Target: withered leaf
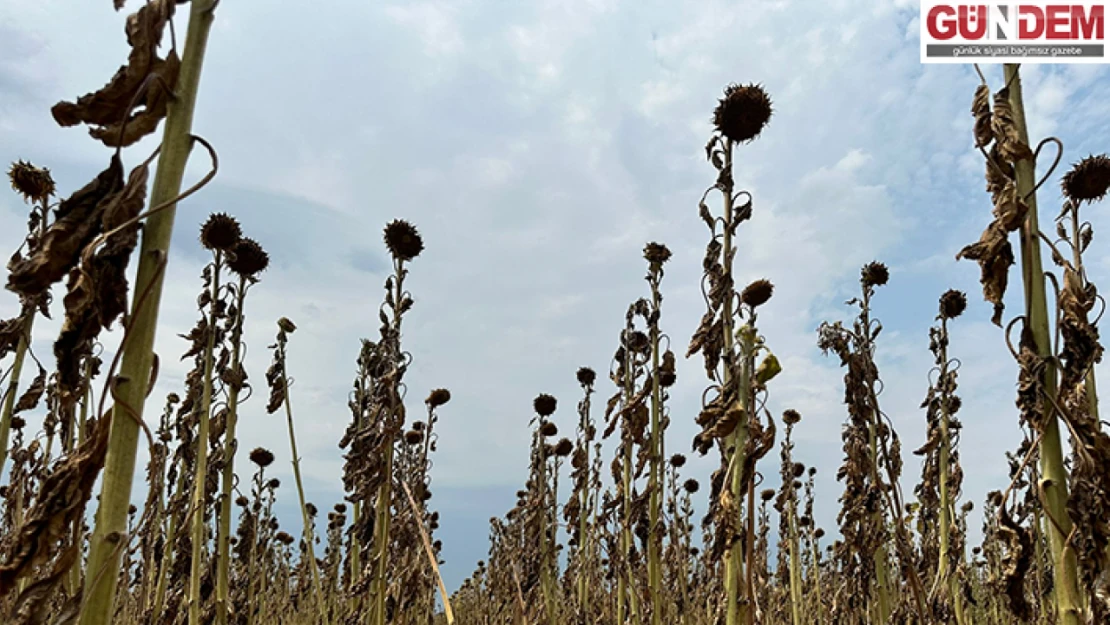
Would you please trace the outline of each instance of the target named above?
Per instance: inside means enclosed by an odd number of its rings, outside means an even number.
[[[45,390],[45,385],[47,373],[40,365],[39,370],[31,385],[27,388],[19,399],[13,410],[13,414],[33,410],[36,408]]]
[[[971,112],[975,117],[974,134],[976,147],[984,147],[990,144],[994,138],[991,121],[990,96],[989,86],[980,83],[975,92]]]
[[[1011,232],[1020,229],[1025,220],[1029,208],[1027,204],[1019,198],[1016,186],[1013,180],[1008,180],[1003,187],[994,197],[995,201],[993,213],[1005,230]]]
[[[129,108],[133,102],[145,102],[149,109],[155,97],[153,87],[144,98],[137,97],[150,75],[159,72],[159,64],[164,62],[157,57],[156,50],[161,40],[166,23],[173,15],[176,4],[175,0],[152,0],[147,2],[135,13],[128,17],[125,30],[131,50],[127,65],[121,67],[107,84],[98,91],[82,96],[75,102],[60,102],[50,109],[58,125],[71,126],[82,123],[98,126],[113,126],[130,117],[131,112]]]
[[[12,267],[6,288],[25,297],[34,297],[44,292],[54,283],[61,279],[76,265],[81,252],[97,233],[99,222],[99,213],[108,199],[123,186],[123,168],[120,159],[114,155],[108,168],[99,174],[94,180],[62,202],[57,209],[57,219],[47,230],[40,245],[33,255],[21,260]]]
[[[1014,162],[1033,158],[1033,154],[1029,147],[1019,137],[1013,115],[1013,110],[1009,100],[1009,88],[1004,88],[995,95],[994,102],[994,112],[991,125],[996,141],[996,145],[1001,156],[1008,161]]]
[[[1000,326],[1004,309],[1003,300],[1008,281],[1008,269],[1016,261],[1006,231],[998,221],[994,221],[984,230],[979,241],[963,248],[956,256],[957,260],[964,258],[978,261],[981,269],[981,277],[984,299],[995,305],[991,323]]]
[[[121,119],[109,125],[91,128],[89,134],[109,147],[128,147],[156,130],[160,122],[166,115],[180,68],[180,60],[175,51],[171,51],[166,60],[156,60],[145,88],[145,93],[136,99],[136,104],[144,107],[141,111],[129,115],[126,120]]]

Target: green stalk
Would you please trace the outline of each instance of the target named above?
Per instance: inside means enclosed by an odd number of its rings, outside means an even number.
[[[658,531],[660,523],[662,503],[663,438],[661,428],[662,397],[659,378],[660,370],[660,333],[657,322],[651,324],[650,333],[652,356],[652,374],[650,457],[648,563],[649,586],[652,606],[652,625],[662,625],[663,600],[661,551],[662,543],[662,536]],[[652,299],[653,311],[658,312],[660,308],[661,298],[658,288],[658,282],[652,282]]]
[[[958,625],[966,625],[963,602],[959,593],[954,564],[951,560],[951,548],[950,527],[952,523],[955,507],[950,495],[948,482],[951,451],[950,418],[946,393],[941,400],[940,428],[941,440],[938,460],[940,507],[939,534],[940,540],[940,560],[938,565],[937,580],[946,585],[950,601],[955,613]],[[948,375],[947,328],[947,318],[941,318],[941,332],[944,339],[940,343],[940,378],[942,385]]]
[[[1020,234],[1022,269],[1026,308],[1026,321],[1035,341],[1038,355],[1044,359],[1044,381],[1046,396],[1043,409],[1046,417],[1040,445],[1040,459],[1042,478],[1040,483],[1046,515],[1045,529],[1049,537],[1052,556],[1057,615],[1060,625],[1077,625],[1081,622],[1079,600],[1078,568],[1075,550],[1066,544],[1073,525],[1065,507],[1068,499],[1067,470],[1064,463],[1060,431],[1053,400],[1057,394],[1057,369],[1051,358],[1051,339],[1040,244],[1036,196],[1034,192],[1035,178],[1035,164],[1030,158],[1015,163],[1017,190],[1019,197],[1027,198],[1029,212]],[[1005,80],[1010,85],[1010,103],[1019,140],[1029,145],[1018,64],[1005,64],[1004,69]]]
[[[397,361],[399,357],[401,316],[399,305],[403,297],[402,281],[404,274],[402,267],[403,260],[394,259],[394,286],[393,301],[397,303],[393,308],[392,326],[395,332],[392,359],[394,386],[390,393],[390,405],[385,426],[389,439],[385,451],[384,465],[385,477],[379,489],[375,518],[374,575],[372,582],[373,602],[371,620],[372,625],[386,625],[386,598],[390,532],[394,445],[393,421],[397,416],[399,409],[397,404],[398,392],[396,387]]]
[[[215,343],[222,254],[216,250],[212,274],[211,293],[207,325],[208,331],[203,357],[203,371],[201,403],[198,414],[196,470],[191,508],[191,562],[188,600],[190,625],[200,625],[201,611],[201,578],[204,565],[203,553],[206,545],[205,520],[208,454],[213,371],[214,363],[213,354]]]
[[[795,497],[792,495],[788,502],[789,552],[790,589],[791,599],[792,625],[801,625],[802,616],[801,612],[803,601],[802,597],[801,570],[799,547],[799,535]]]
[[[265,469],[260,467],[254,479],[255,483],[255,500],[252,504],[250,509],[252,513],[249,518],[253,526],[250,535],[252,542],[248,556],[246,576],[247,582],[247,599],[246,604],[247,608],[246,621],[247,625],[251,625],[254,621],[255,603],[255,574],[257,558],[257,553],[259,549],[259,517],[261,506],[261,499],[265,482],[263,478]],[[255,504],[259,504],[256,509]]]
[[[812,576],[814,588],[815,599],[817,603],[816,623],[824,623],[825,619],[823,599],[820,577],[820,566],[818,542],[812,523],[810,529],[813,566]]]
[[[554,592],[554,582],[552,575],[551,557],[552,553],[549,530],[554,528],[550,525],[547,501],[547,458],[546,445],[543,438],[543,431],[546,419],[540,414],[539,425],[536,435],[539,458],[539,474],[538,481],[541,521],[540,536],[540,580],[542,593],[544,597],[547,620],[549,625],[556,625],[556,612]]]
[[[153,361],[153,349],[163,284],[163,266],[168,256],[176,208],[172,206],[150,216],[143,225],[135,293],[146,293],[145,298],[136,298],[120,369],[115,386],[117,399],[111,420],[108,449],[95,525],[90,541],[80,625],[108,625],[113,613],[123,536],[127,530],[127,514],[135,470],[139,428]],[[150,197],[150,205],[155,206],[170,202],[179,195],[184,171],[193,143],[192,124],[202,67],[217,0],[193,0],[191,7],[187,36],[174,97],[169,104],[159,162]]]
[[[175,553],[174,548],[179,530],[178,523],[178,517],[175,513],[169,517],[169,524],[163,547],[163,555],[159,569],[155,593],[153,598],[154,604],[152,614],[161,615],[166,593],[166,588],[168,580],[168,572],[172,567]],[[185,487],[185,480],[184,469],[178,477],[176,489],[172,492],[181,492]]]
[[[296,444],[293,416],[289,391],[288,376],[283,374],[282,381],[284,388],[284,405],[286,413],[295,482],[297,488],[304,529],[303,534],[306,545],[306,556],[308,560],[316,602],[320,610],[324,610],[326,605],[322,589],[320,577],[314,552],[314,546],[315,538],[312,521],[308,513],[300,469],[299,457]],[[284,341],[280,341],[278,347],[283,368],[287,368],[287,361]]]
[[[591,389],[587,387],[583,414],[581,418],[582,439],[585,456],[583,467],[586,475],[582,490],[579,494],[580,503],[579,520],[579,538],[578,543],[579,557],[577,586],[580,612],[584,615],[588,614],[589,603],[588,586],[587,582],[588,574],[592,569],[592,555],[591,538],[588,534],[588,522],[592,513],[590,491],[592,480],[592,466],[590,462],[590,442],[587,436],[590,426],[589,414]]]
[[[236,432],[240,383],[230,385],[228,400],[224,449],[225,454],[221,485],[222,489],[219,512],[217,538],[216,618],[218,625],[227,625],[230,610],[229,593],[231,509],[232,499],[232,488],[235,477],[234,472],[234,459],[237,448]],[[248,281],[246,277],[240,277],[236,306],[237,316],[233,324],[231,365],[236,374],[241,373],[241,343],[244,318],[243,309]]]
[[[742,351],[741,402],[746,414],[729,440],[734,449],[729,462],[732,475],[729,491],[738,512],[736,523],[738,528],[741,521],[741,476],[747,432],[747,409],[750,402],[747,395],[750,388],[747,383],[751,374],[749,351]],[[740,545],[734,541],[728,548],[724,556],[726,604],[726,625],[740,625],[745,619],[740,605],[739,590],[742,569]],[[724,226],[722,255],[725,275],[732,275],[732,236],[731,231],[734,210],[732,190],[730,186],[724,193]],[[722,314],[722,331],[724,335],[724,354],[731,354],[734,346],[732,296],[725,298]],[[724,154],[724,168],[731,173],[733,141],[726,140]],[[722,376],[722,388],[728,388],[731,382],[729,368],[725,365]]]
[[[639,608],[631,562],[627,559],[633,543],[632,532],[630,524],[631,508],[632,469],[634,458],[631,440],[625,440],[623,444],[624,457],[622,478],[623,486],[623,516],[621,532],[621,560],[624,564],[625,570],[618,583],[618,624],[625,624],[625,596],[628,602],[628,611],[634,622],[639,622]],[[633,380],[632,376],[633,358],[630,349],[625,348],[624,406],[630,405],[633,394]]]
[[[80,407],[79,421],[75,429],[71,427],[69,439],[66,444],[66,452],[72,452],[75,447],[83,443],[85,438],[85,423],[88,417],[88,409],[91,402],[91,360],[86,358],[83,377],[84,385]],[[81,586],[81,566],[72,566],[67,576],[67,586],[70,596],[74,596]],[[75,519],[73,523],[73,535],[77,536],[82,534],[83,519]]]
[[[8,386],[3,398],[3,408],[0,414],[0,475],[2,475],[8,454],[11,421],[13,414],[18,388],[18,384],[29,347],[29,343],[35,316],[35,310],[31,308],[25,314],[25,319],[18,343],[10,375]]]

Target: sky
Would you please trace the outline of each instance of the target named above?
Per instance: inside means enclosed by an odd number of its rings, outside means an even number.
[[[970,309],[951,325],[951,354],[959,359],[965,500],[974,501],[973,527],[986,492],[1007,485],[1005,453],[1021,440],[1013,401],[1017,369],[980,293],[978,265],[954,257],[991,220],[981,157],[972,144],[970,102],[979,79],[968,65],[925,66],[919,62],[918,3],[908,0],[753,1],[473,0],[288,3],[224,0],[218,8],[201,81],[193,131],[216,146],[221,166],[212,184],[179,205],[156,345],[162,372],[145,414],[155,420],[167,393],[178,390],[190,363],[181,361],[207,254],[197,242],[198,227],[211,212],[229,212],[270,252],[273,263],[247,301],[247,368],[258,389],[242,409],[240,450],[264,445],[278,456],[272,473],[284,479],[285,524],[295,526],[289,445],[280,415],[266,415],[264,377],[279,316],[299,326],[288,347],[298,442],[309,500],[324,508],[342,499],[340,440],[360,337],[373,337],[389,262],[380,232],[395,217],[414,222],[426,243],[406,282],[416,302],[405,321],[404,346],[414,357],[406,378],[411,415],[432,387],[450,388],[453,398],[442,410],[432,484],[448,588],[456,587],[486,553],[489,518],[507,512],[526,476],[531,400],[540,392],[559,398],[555,421],[572,433],[579,366],[597,369],[599,398],[615,390],[605,377],[628,304],[648,294],[642,248],[649,240],[665,243],[675,254],[665,269],[662,327],[681,356],[705,308],[698,283],[708,231],[697,215],[697,201],[716,176],[704,153],[713,108],[728,83],[762,83],[774,101],[774,117],[757,142],[736,149],[736,184],[754,196],[754,214],[738,234],[737,283],[766,277],[776,285],[773,299],[761,311],[760,328],[784,369],[770,385],[769,410],[798,409],[796,460],[817,467],[817,523],[834,534],[844,406],[840,363],[815,347],[820,322],[851,319],[861,265],[876,259],[890,265],[891,281],[876,294],[873,310],[884,326],[876,356],[885,386],[880,401],[903,439],[907,494],[920,470],[912,451],[924,441],[924,399],[932,361],[927,342],[940,294],[952,287],[968,292]],[[59,128],[48,113],[52,104],[99,88],[127,57],[123,20],[106,1],[0,2],[0,163],[23,159],[51,169],[63,196],[82,186],[106,165],[111,153],[79,128]],[[1064,166],[1110,147],[1106,118],[1110,76],[1103,66],[1027,65],[1022,72],[1033,141],[1053,134],[1065,144],[1064,164],[1039,194],[1044,223],[1055,216]],[[700,357],[680,361],[671,399],[667,450],[689,452],[705,379]],[[27,208],[16,194],[0,192],[0,250],[14,250],[22,239]],[[1097,236],[1086,260],[1092,282],[1110,278],[1110,256],[1099,242],[1106,204],[1085,210]],[[49,359],[58,322],[36,325],[35,353]],[[688,462],[685,475],[705,480],[717,462],[712,456]],[[156,138],[124,151],[125,166],[134,166],[153,151]],[[201,151],[191,160],[186,184],[208,171]],[[771,485],[777,478],[777,449],[759,466]],[[16,314],[15,297],[0,294],[0,318]],[[1021,309],[1020,288],[1010,288],[1008,317]],[[985,66],[993,88],[1002,86],[1001,66]],[[177,36],[184,41],[186,11],[180,11]]]

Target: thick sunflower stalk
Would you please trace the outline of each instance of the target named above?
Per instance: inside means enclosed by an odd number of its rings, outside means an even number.
[[[745,541],[738,540],[743,526],[742,501],[753,486],[754,464],[773,445],[773,429],[764,429],[759,423],[759,408],[754,395],[757,389],[755,359],[764,348],[755,327],[755,309],[771,297],[771,283],[762,280],[745,289],[749,299],[738,309],[734,309],[736,292],[733,278],[736,228],[753,215],[749,193],[736,191],[733,179],[733,154],[735,145],[752,141],[759,136],[772,115],[771,100],[758,85],[729,85],[714,113],[715,132],[706,146],[706,154],[719,176],[699,204],[700,215],[712,233],[703,264],[705,273],[703,288],[708,309],[690,343],[687,357],[699,352],[704,355],[706,372],[716,396],[706,402],[697,422],[703,428],[693,446],[704,455],[716,442],[722,453],[722,464],[712,482],[710,513],[718,529],[711,553],[723,560],[724,594],[723,608],[727,625],[735,625],[753,619],[750,590],[743,590],[743,558],[750,552],[754,538],[749,531]],[[714,217],[704,200],[714,190],[723,197],[722,215]],[[765,376],[778,365],[769,358]]]
[[[228,312],[225,330],[230,336],[231,352],[221,354],[221,362],[226,356],[228,361],[220,376],[228,391],[226,408],[221,412],[223,433],[222,464],[218,518],[216,560],[216,619],[218,625],[226,625],[232,612],[230,571],[231,567],[230,543],[231,539],[232,491],[235,483],[234,462],[238,444],[236,434],[241,390],[247,387],[247,374],[243,366],[244,345],[242,336],[245,318],[244,307],[247,294],[251,286],[257,283],[259,274],[268,268],[269,256],[256,241],[243,237],[229,247],[227,265],[239,282],[232,287],[234,303]]]
[[[370,625],[384,625],[387,621],[387,604],[391,591],[390,575],[394,505],[394,460],[397,447],[404,444],[405,409],[402,398],[402,379],[411,359],[401,348],[401,326],[404,314],[413,307],[413,299],[403,286],[408,273],[407,265],[424,250],[423,239],[412,224],[400,219],[391,222],[384,228],[384,241],[393,259],[393,274],[386,279],[384,303],[379,311],[380,337],[377,342],[364,341],[359,361],[360,372],[351,406],[354,418],[339,445],[345,450],[344,484],[348,500],[356,506],[352,525],[351,588],[354,601],[349,609],[357,611],[368,610]],[[361,598],[368,593],[371,604],[367,607],[360,607]],[[403,510],[408,506],[402,503],[397,509]]]
[[[594,618],[591,603],[592,588],[598,583],[597,508],[600,481],[598,455],[591,457],[591,447],[595,446],[596,428],[591,412],[591,399],[597,374],[589,367],[580,367],[575,376],[585,395],[578,403],[579,419],[576,430],[576,440],[571,462],[572,493],[562,511],[571,535],[568,544],[573,547],[569,569],[573,571],[578,621],[588,622]]]
[[[147,78],[137,64],[131,71],[139,75],[137,81],[129,74],[128,87],[136,93],[147,88],[145,113],[133,119],[127,109],[135,99],[121,93],[125,109],[98,121],[80,106],[55,106],[55,118],[61,123],[112,123],[101,136],[108,143],[113,135],[132,142],[156,128],[158,117],[167,116],[159,161],[150,196],[150,206],[166,208],[148,218],[144,225],[135,289],[136,296],[127,331],[128,340],[123,349],[120,372],[112,386],[117,408],[112,416],[99,504],[85,568],[87,572],[80,616],[80,625],[107,625],[112,615],[120,555],[119,538],[127,532],[127,516],[144,403],[153,362],[153,347],[162,288],[162,279],[173,227],[176,199],[180,194],[185,167],[193,146],[192,121],[204,58],[217,0],[196,0],[191,3],[185,47],[179,62],[175,51],[160,65],[151,63],[165,24],[172,18],[176,3],[172,0],[159,0],[146,3],[128,23],[128,35],[133,47],[132,61],[147,60],[147,66],[157,68],[158,76]]]
[[[878,395],[881,382],[874,358],[876,339],[883,327],[871,314],[871,301],[875,288],[886,284],[890,273],[883,263],[873,262],[864,266],[861,272],[862,297],[852,299],[848,304],[858,306],[860,312],[850,330],[840,323],[822,323],[818,331],[818,345],[824,353],[835,352],[847,370],[844,381],[849,420],[843,432],[845,459],[837,478],[845,483],[845,491],[841,498],[842,507],[838,519],[843,537],[838,555],[846,589],[843,610],[854,619],[867,612],[878,622],[886,623],[898,612],[911,611],[899,603],[906,589],[920,620],[929,618],[926,590],[915,568],[917,559],[907,530],[899,484],[902,462],[899,438],[879,406]],[[890,563],[890,542],[901,564],[907,588],[901,585]]]
[[[602,438],[609,438],[619,427],[620,437],[611,469],[615,492],[602,507],[603,522],[615,517],[619,528],[619,545],[610,555],[610,567],[617,579],[617,591],[615,595],[617,621],[623,623],[626,618],[639,623],[642,613],[638,571],[641,552],[636,548],[634,537],[640,528],[647,528],[645,509],[646,500],[636,492],[636,481],[641,475],[648,456],[637,451],[647,448],[650,413],[648,401],[653,386],[642,381],[647,372],[651,356],[651,341],[649,336],[636,328],[636,318],[647,319],[649,303],[641,298],[628,307],[619,346],[614,355],[610,370],[610,377],[617,389],[607,402],[605,415],[606,427]]]
[[[648,554],[648,587],[651,604],[651,622],[655,625],[660,625],[670,608],[664,605],[666,598],[663,587],[663,544],[666,531],[663,521],[663,493],[665,482],[665,434],[669,419],[665,404],[667,398],[666,390],[676,382],[674,353],[662,346],[663,336],[659,327],[662,299],[660,287],[664,273],[663,266],[671,257],[671,253],[663,244],[652,242],[644,248],[644,256],[650,265],[646,279],[651,289],[651,298],[648,305],[647,324],[651,352],[650,379],[650,426],[648,454],[649,473],[648,532],[647,548]]]
[[[0,398],[0,475],[3,474],[7,458],[12,420],[18,406],[26,410],[24,401],[17,402],[18,386],[29,347],[35,317],[39,310],[46,311],[50,302],[49,289],[32,297],[21,296],[21,313],[13,319],[0,321],[0,362],[9,353],[14,353],[13,363],[6,373],[0,368],[0,383],[7,377],[7,384]],[[38,252],[50,223],[50,206],[56,187],[49,170],[21,161],[12,164],[8,174],[12,188],[32,205],[28,221],[28,233],[21,249],[32,257]],[[37,377],[30,390],[42,386]],[[18,250],[12,260],[19,260],[22,252]],[[45,380],[45,372],[40,368],[41,375]]]
[[[287,350],[288,338],[296,329],[296,325],[284,316],[277,321],[278,329],[276,341],[271,347],[274,351],[273,361],[265,376],[271,390],[267,411],[272,414],[281,408],[285,408],[293,471],[298,494],[303,525],[302,532],[302,542],[305,553],[300,563],[307,568],[317,610],[323,615],[327,607],[315,553],[316,538],[314,528],[315,507],[306,501],[300,466],[300,458],[297,448],[290,394],[291,383],[287,371]]]
[[[934,611],[942,622],[954,621],[961,625],[968,623],[963,600],[964,555],[962,538],[956,513],[963,473],[956,445],[960,424],[955,415],[962,403],[956,393],[957,368],[948,353],[949,341],[948,323],[966,309],[966,297],[961,291],[949,290],[940,297],[938,325],[930,329],[930,349],[935,359],[936,380],[930,387],[922,406],[926,410],[927,442],[913,453],[924,457],[921,481],[916,489],[920,507],[918,521],[921,549],[920,571],[924,575],[933,577]]]
[[[985,156],[987,189],[992,195],[994,217],[977,242],[965,247],[956,258],[969,258],[980,263],[984,298],[995,305],[994,323],[1002,326],[1002,299],[1007,286],[1009,268],[1015,261],[1008,234],[1019,231],[1025,306],[1024,315],[1011,322],[1009,328],[1020,321],[1020,340],[1011,349],[1019,363],[1018,405],[1023,423],[1033,431],[1038,443],[1043,509],[1042,523],[1050,544],[1056,616],[1060,625],[1073,625],[1106,615],[1108,609],[1084,590],[1104,584],[1110,529],[1101,510],[1110,504],[1104,467],[1110,456],[1110,440],[1099,425],[1093,366],[1102,358],[1097,329],[1088,317],[1097,302],[1097,290],[1087,281],[1081,255],[1092,239],[1092,230],[1078,218],[1079,204],[1102,199],[1110,186],[1110,159],[1103,155],[1082,160],[1065,176],[1062,185],[1066,202],[1057,223],[1056,243],[1040,231],[1036,193],[1038,186],[1035,164],[1043,146],[1054,141],[1062,152],[1062,144],[1052,137],[1041,142],[1035,151],[1030,146],[1018,66],[1009,64],[1004,67],[1005,86],[994,95],[985,81],[976,90],[972,105],[975,144]],[[1053,262],[1064,270],[1062,280],[1049,273],[1055,292],[1056,311],[1051,316],[1046,297],[1046,277],[1041,259],[1043,243],[1051,249]],[[1061,420],[1068,426],[1072,442],[1072,469],[1065,464],[1060,426]],[[1053,333],[1063,339],[1063,345],[1054,344]]]
[[[802,485],[799,481],[805,473],[805,466],[792,460],[794,445],[792,438],[793,429],[801,420],[800,414],[793,410],[787,410],[783,415],[785,431],[780,454],[781,464],[780,471],[781,485],[775,499],[775,509],[780,515],[779,563],[778,567],[780,584],[789,589],[790,618],[793,625],[800,625],[803,617],[803,599],[798,502],[798,488]]]

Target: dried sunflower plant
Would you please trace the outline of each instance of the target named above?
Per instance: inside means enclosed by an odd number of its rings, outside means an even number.
[[[1040,231],[1036,195],[1063,155],[1063,143],[1051,136],[1032,148],[1026,123],[1019,66],[1007,64],[1004,68],[1005,86],[993,93],[984,75],[973,96],[974,142],[985,158],[987,190],[993,198],[993,218],[978,241],[964,248],[958,256],[979,262],[984,298],[995,306],[992,321],[1001,327],[1009,269],[1016,261],[1008,235],[1019,233],[1025,308],[1022,314],[1006,324],[1006,340],[1019,366],[1017,406],[1022,424],[1031,430],[1035,442],[1027,447],[1020,466],[1037,459],[1040,478],[1031,483],[1038,533],[1047,537],[1055,617],[1063,625],[1106,621],[1110,616],[1106,595],[1110,527],[1104,512],[1110,504],[1110,477],[1105,468],[1110,460],[1110,440],[1099,419],[1093,368],[1102,358],[1096,319],[1090,316],[1102,299],[1086,273],[1082,258],[1093,238],[1092,226],[1079,217],[1081,205],[1102,200],[1110,187],[1110,159],[1105,155],[1086,157],[1062,177],[1063,207],[1056,221],[1055,237]],[[1010,557],[1017,562],[1031,562],[1041,545],[1030,539],[1008,541],[1012,547]],[[1035,535],[1029,528],[1017,527],[1007,510],[1008,496],[997,503],[999,522],[1011,537]],[[1047,173],[1038,180],[1034,169],[1045,148],[1055,144],[1057,154]],[[1007,589],[1019,617],[1027,614],[1023,585],[1012,585]],[[1044,269],[1041,253],[1046,249],[1061,275]],[[1071,446],[1070,458],[1065,460],[1061,422],[1065,426]],[[1023,469],[1003,494],[1013,492]],[[1049,286],[1053,295],[1053,309],[1048,306]],[[1015,326],[1019,337],[1016,342],[1010,337]]]
[[[289,455],[252,444],[244,407],[253,390],[246,371],[249,305],[271,258],[232,215],[219,211],[198,222],[207,262],[200,273],[196,325],[180,336],[190,369],[176,392],[149,398],[160,368],[153,348],[176,205],[215,176],[215,151],[192,131],[193,112],[216,0],[148,0],[125,19],[129,61],[99,90],[51,109],[60,126],[88,125],[92,137],[112,150],[107,167],[85,186],[63,197],[48,169],[18,160],[7,172],[12,189],[28,208],[27,232],[7,267],[15,314],[0,323],[0,622],[17,624],[288,625],[557,625],[798,625],[803,623],[948,625],[1099,624],[1110,620],[1110,444],[1099,415],[1094,369],[1104,355],[1097,325],[1104,305],[1085,264],[1094,229],[1080,211],[1104,199],[1110,187],[1110,156],[1081,158],[1061,179],[1061,207],[1052,236],[1039,229],[1035,199],[1063,154],[1058,139],[1029,144],[1018,67],[1004,67],[1005,86],[993,94],[985,78],[973,96],[974,142],[984,157],[994,217],[979,239],[957,255],[979,263],[984,295],[1017,363],[1019,447],[1004,457],[1009,479],[983,501],[982,542],[968,549],[972,502],[963,494],[962,418],[952,326],[969,305],[962,291],[945,291],[928,338],[932,361],[919,446],[920,476],[911,501],[904,497],[902,441],[882,407],[875,294],[891,279],[886,264],[864,265],[851,321],[820,324],[817,347],[840,358],[845,414],[838,537],[818,526],[817,467],[805,464],[799,444],[813,420],[792,409],[773,419],[767,389],[782,368],[760,331],[776,288],[764,278],[738,289],[739,226],[753,217],[753,197],[733,181],[740,147],[760,137],[773,115],[770,97],[760,84],[728,85],[714,111],[706,156],[717,176],[697,205],[710,236],[701,260],[704,315],[692,335],[685,357],[701,354],[705,376],[690,459],[667,445],[672,411],[679,408],[677,358],[663,329],[663,274],[684,256],[653,240],[643,248],[648,291],[623,311],[606,392],[589,366],[574,374],[581,392],[574,417],[559,417],[556,397],[541,393],[532,400],[522,486],[506,514],[489,519],[489,554],[452,594],[440,574],[445,552],[432,485],[450,391],[432,387],[417,418],[407,416],[410,330],[409,266],[425,251],[423,236],[409,220],[388,220],[382,235],[391,261],[373,339],[359,340],[346,427],[341,438],[343,500],[317,506],[305,481],[292,400],[306,331],[280,316],[268,370],[266,416],[283,413]],[[1019,235],[1025,310],[1007,323],[1003,303],[1011,266],[1018,261],[1009,236]],[[62,325],[49,359],[33,350],[36,319],[60,312]],[[209,175],[182,192],[185,163],[197,144],[214,160]],[[160,145],[126,171],[123,149],[154,133],[165,118]],[[280,472],[288,466],[296,493],[292,526],[283,527]],[[173,23],[181,5],[189,5],[188,31],[179,50]],[[146,450],[145,488],[132,492],[142,444]],[[1036,180],[1036,161],[1055,146],[1057,160]],[[777,479],[758,465],[778,445]],[[147,400],[161,404],[149,424],[142,418]],[[699,461],[714,451],[711,470],[697,477]]]

